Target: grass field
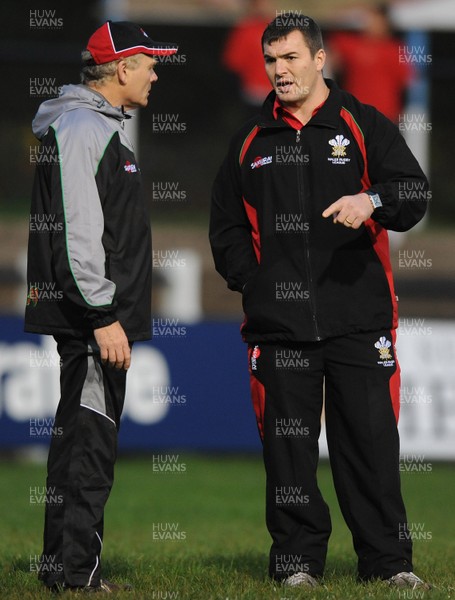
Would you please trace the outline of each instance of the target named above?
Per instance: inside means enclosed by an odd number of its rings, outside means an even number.
[[[120,459],[117,465],[116,482],[106,511],[103,561],[104,577],[134,584],[134,591],[115,596],[133,599],[220,600],[288,600],[299,598],[346,600],[350,599],[455,598],[455,469],[453,465],[433,463],[431,472],[402,474],[403,489],[408,509],[408,521],[417,525],[420,539],[414,544],[415,572],[435,585],[431,591],[389,590],[382,581],[360,586],[355,580],[356,561],[349,533],[338,510],[328,465],[323,463],[320,469],[320,487],[331,508],[334,529],[331,539],[325,578],[321,587],[314,591],[284,588],[269,581],[266,575],[269,538],[264,525],[264,474],[260,457],[179,455],[175,460],[179,468],[174,472],[156,470],[152,457],[137,459]],[[45,466],[16,462],[1,462],[0,508],[2,517],[0,544],[0,600],[39,599],[53,597],[37,582],[35,557],[41,549],[43,507],[33,503],[30,488],[44,487]]]

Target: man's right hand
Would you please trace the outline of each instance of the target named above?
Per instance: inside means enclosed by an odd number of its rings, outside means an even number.
[[[128,370],[131,363],[131,349],[125,333],[119,321],[117,321],[107,326],[103,327],[94,330],[94,337],[100,349],[101,361],[104,363],[108,362],[111,367]]]

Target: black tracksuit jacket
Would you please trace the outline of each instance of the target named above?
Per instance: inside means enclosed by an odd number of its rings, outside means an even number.
[[[210,227],[210,238],[216,269],[225,278],[230,289],[242,292],[245,317],[241,332],[246,342],[273,341],[315,341],[356,332],[397,328],[397,305],[390,265],[387,229],[406,232],[424,216],[429,196],[427,180],[396,126],[373,107],[359,102],[355,97],[341,90],[330,80],[326,80],[330,93],[325,103],[299,132],[281,119],[273,117],[274,91],[267,97],[260,115],[249,121],[235,136],[214,183]],[[344,195],[353,195],[367,190],[378,193],[383,205],[375,210],[371,218],[357,230],[343,226],[321,216],[324,209]]]

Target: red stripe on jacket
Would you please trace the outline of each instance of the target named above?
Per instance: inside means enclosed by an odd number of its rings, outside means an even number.
[[[242,198],[245,209],[250,223],[252,228],[252,232],[251,232],[253,244],[254,249],[257,261],[260,263],[261,245],[257,213],[256,209],[247,202],[245,198]]]
[[[252,233],[251,231],[253,245],[257,261],[260,262],[260,256],[261,246],[257,212],[255,208],[248,203],[246,199],[242,197],[243,202],[246,213],[252,228]],[[255,126],[250,132],[245,139],[240,152],[239,159],[240,166],[242,165],[245,156],[253,140],[259,131],[259,127]]]
[[[394,286],[391,263],[390,259],[388,231],[371,218],[365,222],[365,226],[368,232],[375,251],[383,267],[388,282],[393,310],[392,322],[395,329],[398,325],[398,312],[397,299]],[[358,145],[364,161],[364,172],[361,180],[362,184],[362,192],[370,188],[371,184],[368,173],[368,164],[366,148],[363,133],[351,113],[343,107],[340,112],[340,116],[344,119],[352,133]]]
[[[244,141],[242,147],[240,151],[239,160],[239,164],[242,165],[246,153],[254,138],[259,130],[259,126],[254,126],[253,128],[247,136]]]

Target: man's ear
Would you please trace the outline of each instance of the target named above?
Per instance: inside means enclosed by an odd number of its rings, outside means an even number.
[[[326,61],[326,54],[325,50],[321,48],[321,49],[316,52],[315,56],[316,66],[318,71],[322,71]]]
[[[118,62],[117,67],[117,74],[120,84],[125,85],[127,81],[127,66],[126,61],[122,59]]]

